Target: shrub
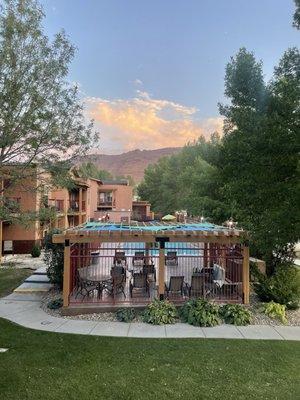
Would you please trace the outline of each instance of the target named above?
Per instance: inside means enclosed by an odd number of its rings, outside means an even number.
[[[122,308],[118,310],[117,309],[116,316],[117,320],[121,322],[129,322],[133,321],[136,316],[136,312],[135,311],[133,308]]]
[[[33,258],[37,258],[40,257],[41,253],[41,250],[39,246],[38,245],[34,245],[31,251],[31,255]]]
[[[60,230],[54,229],[46,235],[45,240],[45,253],[44,260],[47,266],[47,275],[51,283],[55,284],[62,288],[63,284],[64,255],[64,244],[56,244],[52,243],[52,235],[61,232]]]
[[[142,319],[144,322],[156,325],[168,324],[172,324],[176,322],[177,316],[178,316],[176,308],[173,304],[166,300],[162,301],[155,299],[150,303],[142,314]]]
[[[63,300],[62,298],[58,298],[58,299],[53,300],[48,303],[47,306],[50,309],[58,309],[62,307],[63,305]]]
[[[268,302],[272,301],[284,305],[290,309],[294,309],[299,307],[300,295],[300,273],[298,269],[292,266],[282,266],[277,268],[276,272],[270,277],[267,277],[262,274],[258,275],[258,282],[254,284],[254,289],[260,300],[264,302]]]
[[[252,315],[250,311],[248,310],[243,306],[239,304],[227,304],[220,307],[220,316],[224,319],[225,323],[237,325],[246,325],[250,324]]]
[[[181,310],[182,319],[192,325],[198,326],[209,327],[215,326],[220,323],[219,314],[219,307],[215,304],[211,303],[204,299],[196,299],[194,300],[190,300],[185,303]]]
[[[286,306],[281,304],[276,303],[272,301],[268,303],[265,303],[264,306],[264,313],[270,317],[271,318],[280,320],[280,321],[285,324],[287,323],[286,312],[285,314],[286,308]]]

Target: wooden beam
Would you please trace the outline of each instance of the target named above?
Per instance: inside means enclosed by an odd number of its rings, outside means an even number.
[[[68,240],[65,241],[64,254],[64,266],[63,287],[63,306],[68,308],[69,304],[69,299],[71,283],[71,278],[70,280],[71,275],[70,266],[71,266],[70,259],[70,244]]]
[[[164,248],[160,248],[159,251],[159,261],[158,280],[158,288],[159,298],[162,299],[164,298],[165,290],[165,250]]]
[[[244,304],[249,304],[250,286],[249,277],[250,273],[249,268],[249,247],[245,245],[244,245],[242,249],[243,259],[243,300]]]

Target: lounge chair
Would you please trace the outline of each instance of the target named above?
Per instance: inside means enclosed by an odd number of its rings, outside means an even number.
[[[130,296],[132,297],[136,294],[142,295],[146,295],[150,297],[149,285],[148,283],[147,274],[141,273],[134,273],[131,280],[129,290],[130,288]]]
[[[188,285],[189,296],[192,297],[205,297],[206,292],[205,285],[205,276],[201,275],[192,275],[191,281],[191,285],[189,287]]]
[[[177,266],[178,264],[178,262],[177,251],[168,251],[166,256],[165,259],[165,264],[168,266]]]
[[[142,266],[144,264],[145,260],[145,256],[143,251],[137,251],[132,259],[132,265],[135,266]]]
[[[183,296],[184,292],[184,276],[172,276],[170,277],[169,286],[165,285],[165,289],[166,291],[167,297],[179,296]]]

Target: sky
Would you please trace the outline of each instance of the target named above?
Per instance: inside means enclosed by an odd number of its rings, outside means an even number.
[[[202,135],[208,138],[214,131],[222,132],[222,119],[218,112],[218,102],[224,102],[224,76],[226,64],[239,48],[244,46],[263,62],[266,81],[271,78],[273,69],[286,49],[300,44],[300,32],[292,27],[294,0],[101,0],[41,0],[46,16],[44,23],[45,31],[50,37],[63,28],[78,49],[70,69],[69,81],[78,83],[81,97],[85,105],[86,116],[95,120],[95,128],[100,132],[100,140],[97,149],[100,153],[116,154],[135,149],[151,149],[183,145]]]

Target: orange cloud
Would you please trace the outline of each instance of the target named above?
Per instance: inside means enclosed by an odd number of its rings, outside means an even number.
[[[99,98],[86,98],[88,116],[94,119],[100,131],[101,141],[101,146],[106,152],[127,151],[135,149],[150,149],[173,146],[183,146],[188,142],[196,139],[201,135],[208,137],[215,131],[221,132],[223,121],[221,117],[209,118],[201,121],[194,119],[198,109],[193,107],[189,107],[166,100],[155,99],[151,98],[147,92],[137,91],[137,97],[127,100],[119,99],[111,101]]]

